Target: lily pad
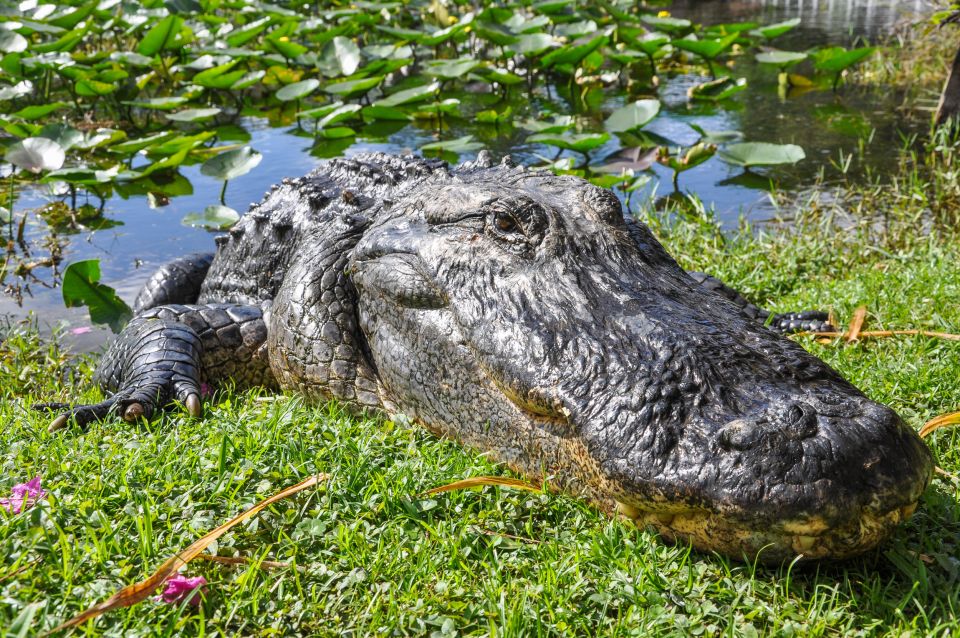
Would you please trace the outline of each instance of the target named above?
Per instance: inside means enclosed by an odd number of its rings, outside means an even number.
[[[718,153],[721,159],[731,164],[744,167],[787,164],[794,164],[806,158],[802,147],[792,144],[778,144],[759,142],[749,142],[729,145]]]
[[[31,137],[14,144],[7,149],[5,155],[6,161],[22,169],[35,173],[39,173],[45,170],[55,170],[60,168],[65,160],[65,151],[56,141],[43,137]]]
[[[189,226],[200,227],[215,230],[224,230],[230,227],[240,219],[239,213],[230,207],[219,205],[206,206],[202,213],[192,213],[188,214],[181,219],[182,223]]]
[[[616,133],[632,131],[643,127],[658,115],[661,105],[658,99],[644,99],[636,101],[614,111],[605,121],[606,130]]]
[[[435,142],[426,144],[420,147],[422,151],[432,151],[460,153],[475,151],[484,148],[484,144],[474,141],[472,134],[455,139]]]
[[[67,308],[86,306],[92,323],[109,325],[113,332],[118,333],[132,317],[132,311],[119,297],[114,289],[100,283],[101,274],[99,260],[94,259],[71,263],[65,270],[62,279],[62,297]]]
[[[440,88],[440,83],[435,82],[428,84],[395,92],[374,102],[372,106],[381,107],[393,107],[421,101],[435,97]]]
[[[527,138],[527,142],[535,142],[549,145],[564,149],[582,153],[586,153],[606,143],[610,138],[609,133],[602,133],[568,134],[563,135],[544,133],[532,135]]]
[[[787,68],[804,60],[808,57],[806,53],[776,50],[772,50],[756,54],[756,60],[760,63],[774,65],[782,69]]]
[[[275,93],[275,97],[279,100],[283,102],[297,100],[307,96],[316,90],[320,85],[319,80],[311,78],[307,80],[297,82],[284,86]]]
[[[796,18],[785,21],[760,27],[750,31],[750,35],[762,37],[768,39],[773,39],[790,31],[801,23],[801,18]]]
[[[247,146],[241,148],[221,153],[203,163],[201,170],[201,174],[220,180],[232,180],[247,173],[258,165],[263,159],[262,154]]]
[[[220,113],[222,110],[216,107],[211,108],[191,109],[184,110],[175,113],[165,114],[165,118],[179,122],[191,122],[209,119]]]

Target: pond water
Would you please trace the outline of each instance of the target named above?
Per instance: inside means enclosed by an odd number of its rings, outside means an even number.
[[[686,97],[687,88],[705,80],[699,73],[663,76],[657,93],[664,110],[645,130],[681,146],[695,143],[699,136],[689,125],[693,123],[712,131],[741,131],[745,140],[797,144],[805,149],[807,159],[792,167],[760,172],[774,178],[781,190],[796,191],[812,186],[823,169],[828,182],[840,176],[830,161],[863,147],[851,169],[855,175],[868,171],[882,175],[908,124],[898,117],[898,96],[889,92],[843,86],[839,92],[815,91],[783,99],[778,94],[776,72],[755,63],[751,54],[734,58],[733,72],[747,79],[752,88],[721,104],[690,104]],[[169,204],[150,209],[145,195],[115,196],[105,202],[105,216],[113,223],[108,227],[61,236],[63,265],[85,259],[100,258],[103,283],[113,287],[130,304],[149,273],[165,261],[190,252],[212,250],[212,233],[180,224],[184,214],[199,211],[218,200],[221,183],[200,174],[198,165],[181,167],[180,174],[189,180],[191,193],[170,198]],[[681,0],[670,7],[671,14],[707,25],[748,20],[767,24],[801,16],[802,25],[776,42],[779,48],[801,50],[820,45],[874,42],[911,14],[930,14],[925,1],[861,0]],[[328,157],[370,150],[405,152],[437,139],[435,129],[412,125],[363,129],[352,143],[315,146],[311,136],[302,136],[291,122],[273,126],[263,118],[245,117],[238,123],[250,133],[250,145],[264,155],[257,169],[228,185],[226,204],[242,212],[282,177],[304,174]],[[76,351],[97,349],[111,334],[105,329],[90,324],[86,308],[65,309],[51,269],[35,268],[35,279],[21,281],[20,295],[0,295],[0,313],[14,320],[34,312],[42,328],[67,327],[66,337]],[[715,157],[680,176],[679,189],[695,194],[727,224],[733,224],[741,215],[758,222],[777,214],[767,192],[736,169]],[[614,87],[589,92],[585,100],[573,99],[559,86],[529,96],[521,90],[511,98],[517,121],[546,112],[579,114],[590,130],[602,130],[603,117],[627,100],[626,91]],[[469,118],[452,121],[442,139],[472,134],[497,156],[509,153],[520,162],[535,164],[556,154],[551,148],[523,142],[527,132],[509,125],[502,128],[473,124]],[[671,171],[654,164],[655,178],[633,198],[634,205],[672,192]],[[39,244],[50,234],[44,222],[32,214],[28,219],[25,237],[39,257],[49,252]],[[40,206],[54,198],[50,192],[39,188],[23,190],[16,203],[17,212]],[[469,84],[458,96],[464,105],[489,104],[499,98]],[[595,161],[619,148],[614,140],[590,155]],[[18,280],[8,274],[7,284]]]

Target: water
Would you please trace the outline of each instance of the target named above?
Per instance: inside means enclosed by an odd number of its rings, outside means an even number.
[[[808,159],[791,168],[766,171],[786,191],[809,188],[825,165],[827,180],[840,176],[830,163],[856,150],[864,137],[870,139],[851,168],[854,177],[865,173],[882,174],[908,125],[897,115],[898,97],[893,93],[846,87],[836,95],[828,91],[811,92],[785,100],[778,97],[776,73],[752,62],[752,53],[736,58],[733,71],[749,81],[750,87],[725,105],[687,103],[686,88],[707,79],[693,73],[663,78],[657,96],[663,103],[663,112],[646,129],[683,146],[694,143],[699,136],[687,125],[692,122],[708,130],[740,130],[747,141],[794,143],[804,147]],[[166,260],[191,252],[212,250],[212,233],[180,224],[181,217],[218,201],[221,183],[200,174],[197,166],[181,167],[181,173],[192,183],[193,194],[171,198],[169,205],[150,209],[144,196],[108,199],[104,214],[117,225],[97,231],[83,231],[65,238],[62,264],[99,257],[103,283],[114,287],[129,304],[149,274]],[[908,16],[931,12],[925,1],[805,0],[682,0],[671,5],[671,13],[706,25],[737,21],[776,22],[798,16],[804,20],[801,26],[775,43],[782,49],[801,50],[824,44],[850,45],[875,41]],[[240,122],[251,134],[250,144],[265,156],[259,167],[228,187],[226,204],[242,212],[282,177],[302,175],[321,163],[321,156],[351,155],[366,150],[405,152],[435,138],[435,130],[410,124],[398,130],[363,129],[353,145],[316,147],[290,125],[271,128],[264,119],[246,118]],[[680,190],[697,194],[725,223],[733,224],[741,215],[753,220],[768,219],[777,213],[767,193],[740,170],[715,158],[681,175]],[[89,325],[86,308],[65,309],[51,269],[37,268],[37,281],[22,281],[22,300],[8,294],[0,297],[0,312],[16,320],[34,312],[43,328],[67,327],[67,339],[77,351],[97,349],[109,336],[108,330]],[[554,86],[548,93],[514,98],[519,120],[539,112],[577,113],[600,130],[604,116],[629,97],[615,87],[589,93],[584,103]],[[542,146],[524,144],[525,130],[474,125],[468,116],[443,132],[444,139],[472,133],[497,156],[509,153],[524,163],[538,163],[538,156],[554,153]],[[642,201],[672,192],[670,170],[655,166],[656,179],[638,195]],[[466,111],[487,108],[497,97],[468,89],[458,94]],[[16,204],[18,214],[54,198],[41,188],[23,191]],[[44,223],[31,215],[26,236],[40,256],[44,251],[35,245],[48,234]],[[594,162],[619,147],[615,139],[591,154]]]

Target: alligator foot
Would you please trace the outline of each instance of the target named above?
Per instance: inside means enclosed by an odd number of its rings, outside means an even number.
[[[49,426],[51,431],[63,428],[72,420],[81,426],[119,414],[127,422],[151,418],[156,411],[168,405],[178,403],[194,418],[202,414],[200,382],[230,377],[242,384],[247,380],[252,385],[272,385],[269,367],[257,353],[267,338],[261,308],[253,306],[217,304],[213,305],[168,305],[154,308],[134,318],[108,350],[97,370],[95,379],[104,390],[113,393],[105,401],[92,405],[39,404],[34,408],[61,411]]]

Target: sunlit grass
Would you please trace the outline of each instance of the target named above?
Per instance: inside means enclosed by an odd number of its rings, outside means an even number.
[[[0,627],[9,623],[29,604],[38,604],[33,628],[50,628],[121,587],[146,576],[175,551],[262,498],[313,473],[330,472],[328,485],[277,505],[223,537],[215,549],[221,555],[288,563],[288,567],[264,569],[196,561],[187,569],[211,582],[205,604],[195,613],[153,602],[111,613],[80,631],[89,635],[368,635],[372,634],[497,635],[812,635],[941,634],[959,630],[960,526],[957,483],[941,478],[928,490],[916,515],[881,549],[852,562],[759,568],[663,543],[655,535],[601,515],[574,497],[488,487],[421,497],[426,490],[472,476],[505,473],[482,456],[419,430],[380,419],[350,419],[334,405],[309,407],[296,398],[221,391],[200,421],[169,413],[146,427],[107,422],[84,432],[46,433],[47,419],[24,408],[36,399],[88,399],[90,360],[69,358],[29,330],[10,328],[0,352],[3,430],[0,434],[0,493],[39,472],[49,498],[22,516],[0,516],[0,597]],[[865,329],[910,327],[960,333],[960,250],[952,236],[900,233],[888,249],[868,225],[837,231],[808,210],[793,233],[724,235],[704,216],[669,222],[647,219],[681,263],[724,277],[773,309],[831,308],[843,323],[861,303],[869,308]],[[874,398],[894,406],[915,429],[935,415],[960,408],[960,343],[906,336],[844,345],[801,338],[803,345],[832,364]],[[942,468],[960,474],[958,431],[945,427],[929,437]]]

